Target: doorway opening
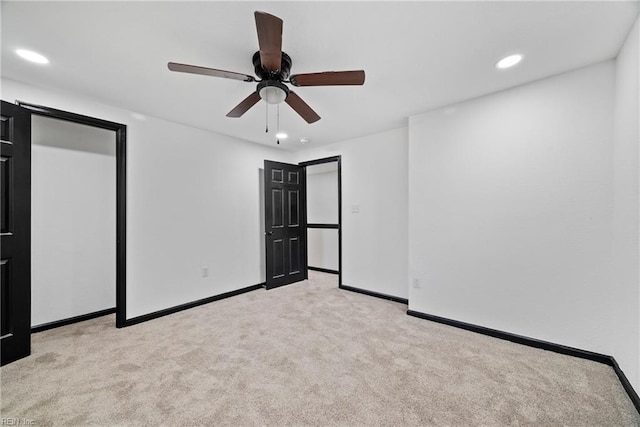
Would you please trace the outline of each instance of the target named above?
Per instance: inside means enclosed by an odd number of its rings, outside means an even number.
[[[331,274],[336,274],[338,278],[338,287],[342,287],[342,202],[341,179],[341,155],[298,163],[305,168],[307,179],[307,243],[308,269]]]
[[[33,185],[33,252],[32,279],[33,309],[38,310],[39,301],[58,299],[58,310],[50,309],[45,313],[34,313],[34,332],[116,312],[116,328],[126,327],[126,125],[37,105],[19,102],[19,106],[27,109],[32,113]],[[51,274],[60,274],[66,285],[66,290],[39,290],[38,276],[42,278],[41,282],[52,281]],[[78,281],[64,279],[65,273],[69,278],[76,276],[93,281],[96,285],[100,282],[111,283],[111,289],[105,289],[105,283],[92,292]],[[56,172],[55,179],[44,183],[47,172]],[[78,263],[72,268],[61,268],[65,262]],[[92,184],[106,184],[100,188],[86,188]],[[84,169],[87,178],[78,180]],[[74,303],[63,301],[70,297],[74,299]],[[36,212],[39,206],[48,212]],[[110,227],[112,230],[101,230],[101,226]],[[95,257],[81,259],[89,253]],[[68,225],[56,227],[56,222]],[[84,307],[90,312],[82,313]],[[56,245],[60,252],[55,253]]]

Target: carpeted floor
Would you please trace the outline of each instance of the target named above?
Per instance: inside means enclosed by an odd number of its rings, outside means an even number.
[[[336,276],[311,271],[309,281],[268,291],[260,290],[223,300],[124,329],[115,329],[113,315],[32,335],[32,356],[1,368],[1,418],[16,417],[34,421],[34,425],[86,426],[155,425],[232,425],[237,426],[270,425],[374,426],[379,425],[463,426],[640,426],[640,418],[610,366],[531,348],[408,316],[404,305],[337,289]]]

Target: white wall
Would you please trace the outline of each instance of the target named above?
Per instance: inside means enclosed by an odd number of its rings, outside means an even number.
[[[339,219],[338,212],[338,177],[337,170],[319,173],[315,173],[314,169],[327,164],[308,166],[307,169],[307,217],[309,223],[337,224]],[[335,165],[338,162],[333,162],[329,164]]]
[[[263,160],[290,161],[291,155],[284,151],[150,117],[140,120],[133,118],[132,112],[65,93],[46,90],[2,79],[2,98],[11,101],[15,99],[127,124],[127,314],[129,318],[264,282],[264,241],[261,214],[260,176]],[[201,269],[209,266],[209,277],[201,278]]]
[[[407,296],[407,128],[402,128],[316,148],[310,148],[299,154],[296,161],[312,160],[337,155],[342,155],[343,284],[403,298]],[[359,213],[352,213],[352,205],[359,205]]]
[[[414,117],[409,121],[409,275],[420,280],[420,289],[410,288],[410,309],[588,350],[611,354],[612,317],[619,305],[611,297],[611,239],[613,158],[612,153],[613,99],[616,63],[609,61]]]
[[[264,228],[262,215],[260,179],[264,159],[280,161],[287,160],[284,152],[212,133],[154,119],[149,119],[130,131],[131,145],[137,148],[129,165],[129,212],[131,236],[128,249],[131,253],[129,265],[128,299],[129,313],[136,315],[265,282],[264,253]],[[209,278],[201,277],[201,267],[209,267]]]
[[[35,115],[32,118],[32,158],[31,167],[32,185],[31,308],[31,324],[35,326],[115,307],[116,237],[116,191],[115,132]]]
[[[337,229],[319,229],[309,228],[307,234],[308,258],[308,266],[327,269],[337,271],[339,270],[339,235]]]
[[[613,178],[613,241],[612,245],[613,263],[613,276],[611,282],[611,296],[617,307],[612,318],[614,326],[611,332],[612,347],[611,351],[636,390],[640,392],[640,302],[639,199],[640,195],[639,176],[640,163],[639,108],[640,91],[639,80],[640,71],[639,62],[640,39],[639,25],[637,21],[617,59],[614,113]]]

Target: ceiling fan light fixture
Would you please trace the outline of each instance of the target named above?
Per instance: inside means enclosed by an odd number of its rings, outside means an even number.
[[[287,98],[288,94],[288,88],[283,84],[279,82],[275,81],[264,81],[259,84],[258,88],[258,92],[261,98],[269,104],[279,104],[283,102]]]
[[[523,58],[523,54],[514,54],[505,57],[498,61],[495,65],[497,69],[505,69],[510,68],[516,65],[521,62]]]
[[[252,61],[257,79],[251,75],[218,69],[173,62],[168,62],[167,66],[170,71],[210,76],[238,80],[246,82],[258,82],[256,89],[252,92],[225,116],[238,119],[261,100],[273,105],[278,105],[284,101],[304,120],[309,124],[315,123],[322,118],[297,94],[291,90],[284,83],[290,84],[294,86],[322,86],[363,85],[365,80],[365,70],[330,71],[290,75],[292,60],[282,49],[282,33],[283,23],[282,19],[264,12],[256,11],[254,15],[256,23],[259,51],[253,54]],[[265,129],[268,133],[268,116],[269,108],[266,108],[267,125]],[[279,124],[279,106],[277,110]]]

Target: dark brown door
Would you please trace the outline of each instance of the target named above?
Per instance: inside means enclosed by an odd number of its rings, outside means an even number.
[[[1,283],[0,308],[1,325],[0,338],[1,366],[30,355],[30,208],[31,116],[29,111],[16,105],[2,101],[0,110],[1,120],[0,184],[1,190],[1,205],[0,256]]]
[[[304,167],[265,160],[265,214],[266,260],[266,288],[268,289],[300,281],[307,279],[306,230],[306,177]]]

